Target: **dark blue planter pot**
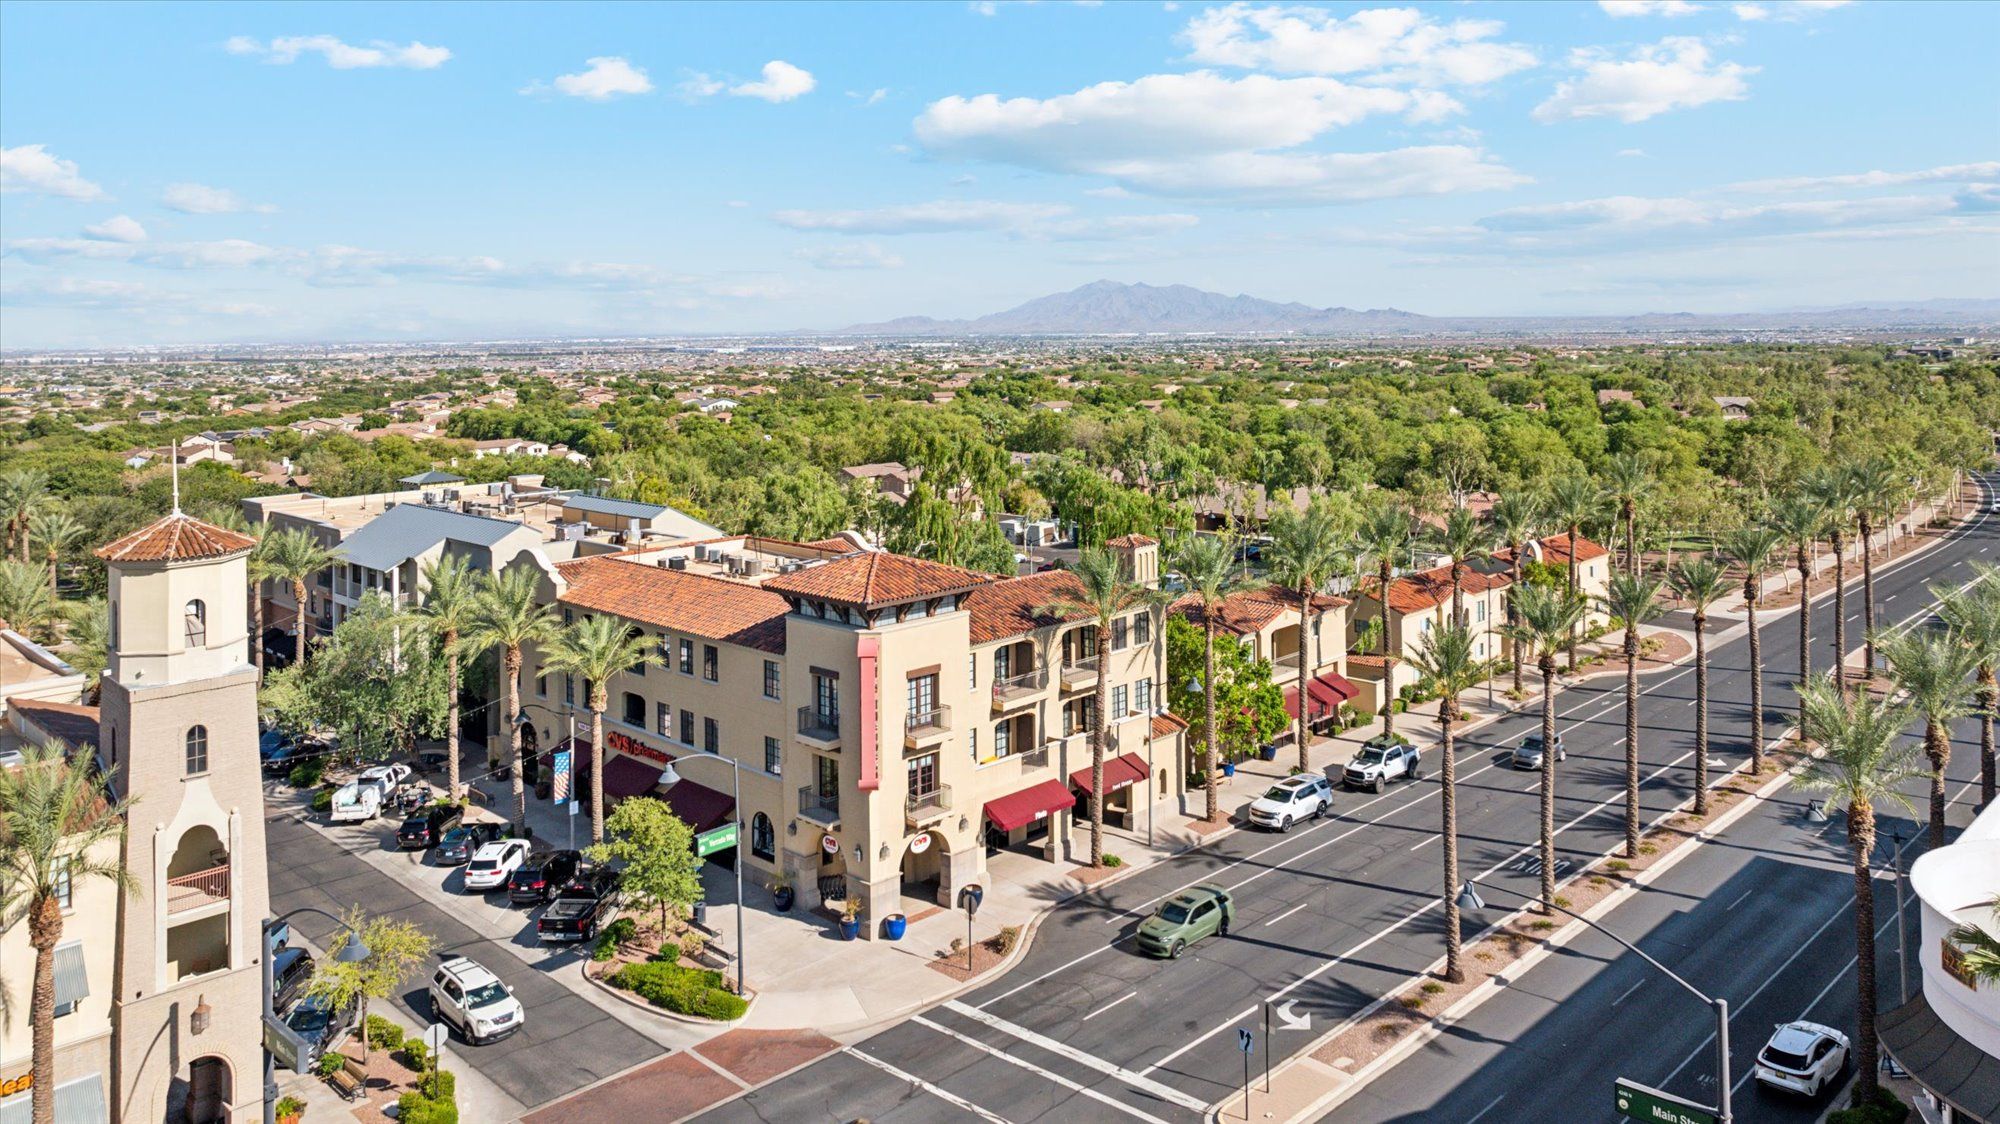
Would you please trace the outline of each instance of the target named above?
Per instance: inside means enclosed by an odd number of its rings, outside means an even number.
[[[897,941],[903,938],[907,929],[907,919],[905,915],[899,914],[891,914],[883,920],[883,934],[887,940]]]
[[[850,941],[857,939],[861,928],[861,922],[857,919],[841,919],[838,924],[842,939]]]
[[[1277,747],[1274,745],[1266,745],[1259,750],[1260,759],[1267,762],[1275,760],[1277,753]]]
[[[1224,777],[1233,777],[1236,772],[1236,767],[1234,762],[1225,762],[1222,767]]]

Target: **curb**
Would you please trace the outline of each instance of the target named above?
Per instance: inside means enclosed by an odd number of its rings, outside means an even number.
[[[754,1008],[761,994],[753,992],[747,1002],[745,1013],[736,1020],[721,1021],[686,1015],[664,1009],[647,1002],[590,975],[588,968],[593,961],[586,957],[579,962],[579,972],[590,985],[624,1003],[662,1018],[687,1025],[711,1028],[733,1029],[740,1026]]]

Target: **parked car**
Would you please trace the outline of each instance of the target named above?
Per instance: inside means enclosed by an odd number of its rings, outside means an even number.
[[[273,1008],[280,1016],[287,1012],[301,995],[313,976],[315,963],[309,952],[302,948],[282,947],[272,957],[273,985]]]
[[[436,845],[433,858],[440,865],[463,865],[484,845],[501,839],[504,829],[502,824],[482,821],[473,823],[460,823],[445,830]]]
[[[267,773],[278,774],[287,772],[305,756],[304,748],[288,734],[276,729],[263,731],[259,737],[259,758],[262,769]]]
[[[579,874],[558,892],[537,921],[537,934],[540,942],[593,940],[599,927],[615,905],[618,874],[611,868],[600,866]]]
[[[1544,751],[1542,734],[1538,731],[1527,734],[1515,748],[1510,757],[1510,763],[1513,768],[1527,770],[1537,769],[1542,766]],[[1556,733],[1554,741],[1556,762],[1566,761],[1566,752],[1561,733]]]
[[[398,847],[402,849],[426,849],[438,843],[446,831],[459,825],[463,816],[462,809],[454,805],[434,805],[415,811],[407,817],[397,832]]]
[[[525,1010],[507,987],[489,970],[466,957],[454,957],[441,964],[434,973],[428,988],[435,1019],[456,1028],[469,1045],[482,1045],[501,1039],[519,1030],[525,1021]]]
[[[1394,734],[1371,737],[1356,756],[1343,770],[1342,779],[1344,785],[1353,788],[1365,788],[1379,794],[1385,790],[1388,781],[1398,779],[1413,781],[1420,778],[1420,754],[1417,748],[1404,737]]]
[[[575,850],[557,850],[530,857],[511,873],[508,884],[510,902],[517,905],[533,905],[548,902],[581,870],[583,861],[581,853]]]
[[[1197,884],[1162,902],[1153,915],[1141,923],[1137,931],[1137,944],[1141,950],[1155,956],[1178,959],[1189,945],[1210,936],[1226,934],[1233,919],[1233,900],[1226,890],[1211,884]]]
[[[1760,1083],[1812,1097],[1836,1080],[1846,1065],[1850,1044],[1848,1037],[1840,1030],[1803,1020],[1777,1026],[1773,1035],[1757,1056],[1754,1073]]]
[[[382,806],[381,793],[375,786],[357,783],[343,785],[332,794],[330,808],[330,819],[335,823],[371,820],[379,814]]]
[[[1316,819],[1325,813],[1331,803],[1331,787],[1324,776],[1313,774],[1299,774],[1284,779],[1251,804],[1248,817],[1252,823],[1287,833],[1297,821],[1309,818]]]
[[[412,774],[409,766],[400,764],[385,764],[370,767],[362,771],[357,777],[354,783],[364,786],[371,786],[376,789],[380,800],[385,803],[398,786]]]
[[[505,839],[485,844],[474,853],[466,865],[464,880],[467,889],[480,891],[496,889],[506,886],[512,873],[526,861],[530,849],[528,841],[520,839]]]
[[[319,1058],[345,1037],[354,1028],[358,1011],[358,1000],[351,1000],[337,1008],[328,996],[310,995],[300,1000],[285,1017],[285,1024],[302,1042],[294,1069],[297,1073],[309,1072]]]

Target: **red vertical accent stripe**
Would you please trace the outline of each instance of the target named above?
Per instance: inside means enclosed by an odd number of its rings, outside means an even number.
[[[873,791],[879,788],[877,732],[878,721],[877,682],[877,661],[879,654],[879,637],[871,635],[857,637],[857,653],[860,670],[860,772],[858,787],[863,791]]]

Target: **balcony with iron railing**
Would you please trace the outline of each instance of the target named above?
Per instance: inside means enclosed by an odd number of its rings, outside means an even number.
[[[822,712],[814,705],[809,704],[798,709],[797,730],[799,738],[822,748],[837,749],[840,739],[840,717],[838,712]]]
[[[911,826],[922,826],[947,814],[952,806],[951,785],[939,784],[927,789],[908,793],[906,797],[906,822]]]
[[[1097,682],[1100,671],[1101,657],[1095,655],[1088,657],[1065,661],[1059,670],[1061,688],[1066,691],[1082,690],[1094,686]]]
[[[190,911],[228,901],[230,893],[230,865],[226,862],[207,869],[168,878],[166,894],[167,912],[171,915]]]
[[[992,689],[993,708],[998,711],[1030,701],[1047,687],[1047,673],[1045,667],[994,681]]]
[[[829,827],[837,825],[840,821],[839,792],[821,792],[816,785],[809,784],[799,788],[799,810],[802,817]]]
[[[940,705],[928,710],[909,713],[905,720],[905,733],[906,747],[913,749],[931,745],[943,739],[951,730],[951,711],[949,706]]]

